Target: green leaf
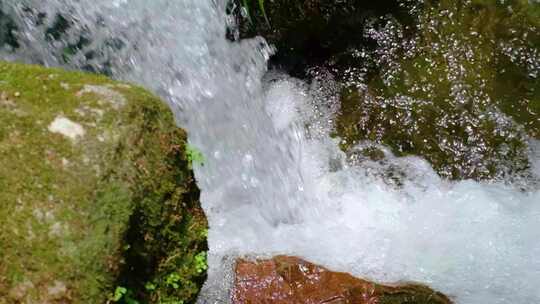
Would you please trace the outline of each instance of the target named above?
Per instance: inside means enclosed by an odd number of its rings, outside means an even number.
[[[154,291],[156,289],[156,285],[150,282],[149,282],[145,284],[145,289],[148,291]]]
[[[201,273],[208,269],[207,260],[207,253],[205,252],[201,252],[195,256],[195,266],[198,273]]]
[[[194,163],[199,165],[204,166],[204,163],[205,159],[203,153],[195,147],[191,145],[187,145],[186,150],[186,154],[191,167]]]
[[[127,289],[125,287],[119,286],[115,289],[115,291],[112,300],[113,302],[117,302],[121,300],[123,296],[127,293]]]

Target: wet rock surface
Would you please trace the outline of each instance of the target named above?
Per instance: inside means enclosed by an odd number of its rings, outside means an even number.
[[[236,275],[232,298],[233,304],[252,304],[256,303],[277,304],[293,303],[302,304],[342,303],[367,304],[402,304],[409,303],[422,304],[448,304],[453,303],[448,297],[425,286],[412,284],[393,286],[381,285],[354,277],[346,273],[334,272],[296,257],[286,256],[278,256],[271,259],[253,261],[241,259],[237,261],[235,271]]]
[[[392,13],[405,22],[409,23],[411,18],[407,10],[398,0],[386,0],[374,2],[370,1],[346,0],[342,1],[324,0],[276,1],[263,1],[247,0],[247,1],[231,1],[231,14],[238,18],[239,26],[233,39],[244,39],[258,35],[262,36],[277,47],[278,52],[272,59],[271,65],[287,70],[293,76],[306,76],[305,68],[325,64],[328,59],[359,45],[371,45],[375,42],[368,37],[361,35],[360,31],[370,19]]]

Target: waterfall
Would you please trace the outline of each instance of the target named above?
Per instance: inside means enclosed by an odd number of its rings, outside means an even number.
[[[388,183],[375,171],[385,169],[375,162],[353,164],[339,148],[339,139],[332,138],[332,120],[340,105],[331,97],[336,88],[331,77],[308,84],[277,71],[267,71],[267,62],[274,50],[261,37],[233,43],[225,38],[226,25],[225,0],[79,0],[8,0],[0,3],[2,9],[10,12],[20,30],[20,48],[14,52],[1,51],[1,58],[79,69],[105,71],[117,79],[134,82],[154,91],[166,100],[175,114],[179,125],[188,130],[190,144],[200,150],[205,157],[204,164],[196,164],[194,169],[201,192],[201,201],[209,220],[209,280],[199,299],[200,303],[227,303],[227,279],[231,270],[223,266],[239,255],[269,256],[276,254],[298,255],[333,269],[384,282],[409,281],[425,283],[453,297],[457,303],[469,304],[500,303],[540,303],[540,189],[522,191],[502,182],[448,181],[440,178],[425,160],[418,157],[396,158],[386,149],[388,163],[408,174],[400,188]],[[55,25],[56,13],[63,13],[74,21],[63,39],[55,40],[43,35],[44,29]],[[530,148],[536,174],[540,176],[540,144],[534,141]],[[68,50],[79,43],[81,50],[66,57]]]

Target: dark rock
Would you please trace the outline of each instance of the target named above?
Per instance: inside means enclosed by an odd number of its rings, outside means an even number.
[[[359,45],[373,44],[372,40],[363,36],[361,31],[367,21],[374,17],[392,13],[400,18],[403,22],[410,23],[411,19],[406,9],[396,0],[369,1],[355,0],[345,0],[341,1],[329,0],[311,0],[289,1],[285,0],[271,1],[264,1],[264,12],[257,0],[237,1],[237,7],[247,5],[248,18],[238,18],[240,22],[239,37],[246,38],[258,35],[262,36],[277,47],[278,53],[272,59],[271,64],[286,70],[294,76],[305,76],[305,68],[321,65],[333,57],[346,51],[351,47]]]

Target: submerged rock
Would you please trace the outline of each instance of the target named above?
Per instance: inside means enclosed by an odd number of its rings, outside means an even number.
[[[441,176],[456,179],[506,178],[526,174],[530,167],[527,149],[528,137],[537,137],[540,124],[540,74],[540,24],[536,15],[540,12],[540,4],[523,1],[501,4],[472,1],[456,5],[454,1],[428,2],[416,8],[414,32],[392,17],[385,17],[364,29],[364,33],[378,42],[374,50],[362,46],[339,59],[349,63],[349,71],[344,78],[344,88],[341,95],[342,110],[337,122],[337,135],[342,138],[345,150],[366,139],[388,145],[397,156],[419,155],[427,159]]]
[[[338,82],[341,110],[335,121],[335,136],[342,138],[342,148],[347,152],[366,142],[388,146],[396,156],[416,155],[426,158],[441,176],[452,179],[519,179],[530,176],[530,161],[528,157],[528,142],[530,138],[538,138],[540,132],[540,3],[533,1],[411,1],[400,0],[372,3],[350,0],[342,1],[308,0],[291,3],[287,1],[264,1],[264,10],[253,1],[246,1],[249,13],[246,21],[240,23],[240,38],[260,34],[277,46],[274,65],[308,81],[328,73]]]
[[[421,285],[413,284],[390,286],[378,284],[354,277],[346,273],[334,272],[296,257],[284,256],[277,256],[272,259],[252,261],[242,259],[238,260],[235,268],[236,275],[232,298],[234,304],[262,303],[271,304],[285,303],[312,304],[335,303],[372,304],[403,304],[408,303],[423,304],[451,304],[451,300],[443,294]]]
[[[168,301],[193,301],[205,278],[207,245],[206,240],[207,223],[199,202],[199,191],[195,184],[186,149],[186,133],[175,125],[173,115],[162,101],[140,88],[115,82],[100,76],[0,62],[0,203],[0,303],[104,303],[108,300],[138,300],[147,303],[164,303]]]

